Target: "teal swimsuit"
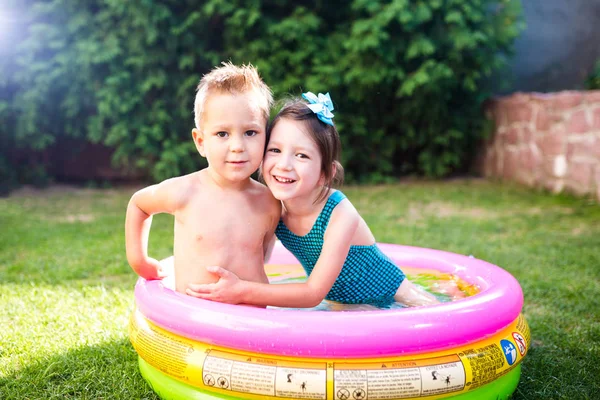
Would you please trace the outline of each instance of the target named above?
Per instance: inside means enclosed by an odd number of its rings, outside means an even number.
[[[328,293],[326,299],[343,303],[365,303],[381,305],[389,304],[394,301],[393,297],[405,277],[404,273],[375,245],[352,245],[339,276]],[[306,236],[300,236],[296,235],[288,229],[281,219],[276,229],[276,235],[282,243],[300,262],[308,275],[311,273],[321,253],[324,235],[333,210],[346,196],[339,191],[335,191],[329,198],[311,230]]]

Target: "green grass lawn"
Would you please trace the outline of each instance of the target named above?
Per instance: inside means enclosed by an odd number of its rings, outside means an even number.
[[[0,201],[0,399],[157,399],[138,372],[136,355],[127,338],[127,322],[133,303],[133,288],[136,278],[125,259],[123,224],[126,205],[133,189],[105,190],[53,188],[47,190],[16,193]],[[588,200],[540,193],[514,186],[474,180],[470,181],[418,182],[381,186],[347,187],[344,191],[362,214],[380,242],[397,243],[440,249],[474,256],[501,266],[513,274],[522,285],[525,296],[524,312],[532,331],[533,344],[523,363],[523,375],[513,399],[600,399],[600,206]],[[155,218],[150,243],[150,254],[160,259],[171,254],[172,248],[172,216],[160,215]]]

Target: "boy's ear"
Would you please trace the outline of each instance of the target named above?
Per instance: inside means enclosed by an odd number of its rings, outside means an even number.
[[[192,131],[192,135],[194,143],[197,149],[201,156],[205,157],[204,144],[204,135],[202,131],[196,128],[195,127]]]

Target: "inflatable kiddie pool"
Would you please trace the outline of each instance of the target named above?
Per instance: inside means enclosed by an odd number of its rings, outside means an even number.
[[[519,284],[509,273],[496,266],[474,258],[436,250],[386,244],[380,244],[380,248],[399,265],[414,270],[450,274],[479,289],[477,294],[463,299],[432,306],[384,310],[336,312],[261,308],[223,304],[194,298],[172,291],[168,282],[138,280],[135,290],[136,307],[130,320],[130,339],[139,356],[140,372],[162,399],[294,399],[353,400],[372,399],[508,399],[517,386],[520,375],[520,364],[530,344],[530,329],[521,313],[523,297]],[[275,280],[284,276],[292,277],[304,273],[296,260],[278,241],[266,271]]]

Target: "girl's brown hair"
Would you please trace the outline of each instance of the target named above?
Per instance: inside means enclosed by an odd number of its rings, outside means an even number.
[[[333,185],[341,185],[343,181],[344,171],[340,162],[341,148],[341,142],[336,128],[319,120],[314,112],[309,108],[304,100],[300,99],[294,99],[285,103],[281,109],[268,126],[267,131],[267,139],[269,138],[274,127],[280,119],[286,119],[300,121],[304,124],[306,131],[317,146],[322,158],[321,169],[324,179],[324,185],[316,201],[318,202],[324,199]]]

